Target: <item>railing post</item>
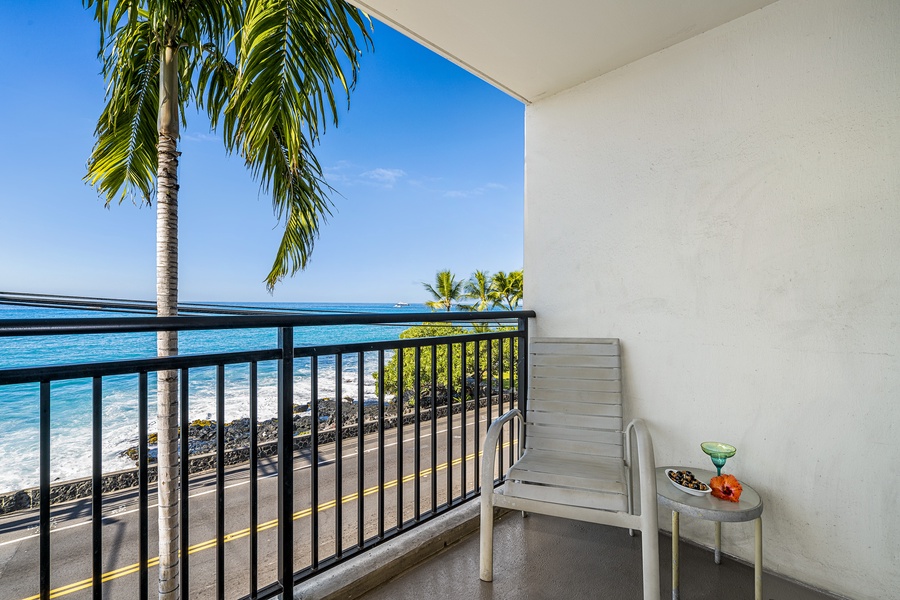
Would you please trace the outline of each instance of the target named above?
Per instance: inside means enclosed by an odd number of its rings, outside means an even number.
[[[180,511],[180,593],[182,598],[190,598],[190,537],[189,533],[191,524],[189,512],[190,502],[190,425],[189,415],[190,379],[189,369],[183,368],[180,372],[180,384],[181,388],[179,412],[180,432],[180,461]]]
[[[378,372],[380,380],[378,386],[378,491],[378,541],[384,540],[385,518],[385,495],[384,491],[385,477],[385,412],[384,408],[385,392],[385,361],[384,350],[379,350],[378,355]],[[401,402],[397,402],[396,405],[398,408]]]
[[[50,600],[50,528],[51,524],[50,497],[50,410],[51,406],[50,397],[50,381],[40,381],[40,397],[39,416],[40,420],[39,439],[40,454],[39,461],[40,494],[39,519],[39,559],[40,569],[39,573],[40,595],[40,600]]]
[[[258,561],[259,557],[258,546],[258,427],[258,362],[252,361],[249,369],[250,417],[250,461],[249,465],[250,483],[249,495],[250,509],[250,547],[249,551],[250,565],[249,584],[251,600],[256,600],[258,592]],[[186,537],[186,532],[183,532],[183,537]],[[182,481],[187,482],[186,477]],[[187,447],[186,443],[183,447]]]
[[[149,461],[148,439],[149,399],[148,373],[143,371],[139,373],[139,422],[138,426],[139,498],[139,597],[144,600],[149,598]],[[159,473],[157,465],[157,478]]]
[[[474,342],[475,400],[475,406],[476,414],[474,420],[474,474],[473,479],[475,493],[480,492],[480,466],[481,462],[480,453],[480,438],[481,402],[481,376],[480,353],[481,342],[477,340]],[[490,419],[489,407],[488,409],[486,429],[488,428]]]
[[[216,368],[216,541],[216,598],[225,598],[225,459],[225,364],[219,364]]]
[[[318,356],[311,356],[310,361],[310,404],[311,408],[310,457],[310,501],[311,513],[310,520],[311,558],[311,566],[314,572],[319,569],[319,545],[317,541],[319,537],[319,454],[318,442],[319,438],[318,371]]]
[[[343,443],[343,423],[342,400],[343,396],[342,383],[342,373],[343,367],[342,354],[338,352],[335,356],[335,398],[334,421],[334,482],[335,488],[334,492],[335,504],[334,512],[335,542],[335,557],[340,558],[343,552],[343,524],[342,520],[343,514]]]
[[[93,377],[92,401],[92,498],[91,502],[92,526],[92,597],[96,600],[102,600],[102,576],[103,572],[102,549],[102,410],[102,377]]]
[[[281,354],[278,364],[278,575],[282,590],[282,599],[288,600],[293,594],[293,436],[293,327],[281,327],[278,333],[278,343]]]
[[[396,447],[396,505],[396,527],[398,532],[403,530],[404,516],[404,502],[403,485],[404,481],[403,466],[403,416],[405,403],[404,370],[404,348],[398,348],[397,353],[398,360],[397,365],[397,380],[398,400],[396,410],[396,429],[395,433]],[[418,482],[414,480],[416,487]]]
[[[522,415],[526,415],[528,380],[528,318],[520,318],[518,321],[518,328],[521,332],[518,339],[517,382],[518,408]],[[525,440],[520,437],[519,442],[519,455],[521,455]]]

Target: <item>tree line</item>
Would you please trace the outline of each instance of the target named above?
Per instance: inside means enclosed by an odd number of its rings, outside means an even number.
[[[441,403],[458,402],[460,398],[447,393],[445,382],[452,381],[458,392],[469,387],[472,381],[479,379],[492,391],[510,384],[514,362],[511,341],[492,340],[481,343],[467,342],[463,353],[463,343],[438,345],[433,351],[418,352],[413,348],[403,349],[392,356],[383,373],[374,375],[378,387],[384,386],[384,392],[397,395],[398,402],[409,406],[420,400],[409,397],[413,389],[418,365],[418,379],[422,396],[430,398],[429,402]],[[523,271],[499,272],[492,275],[488,271],[477,270],[466,280],[459,279],[449,269],[436,272],[434,284],[422,283],[433,299],[425,304],[435,310],[484,311],[494,309],[515,310],[523,300]],[[471,329],[448,323],[425,323],[405,329],[400,335],[400,339],[440,337],[508,330],[512,327],[498,327],[491,329],[487,324],[473,324]],[[398,359],[403,353],[402,386]],[[433,382],[432,373],[437,377]]]
[[[387,363],[382,373],[373,373],[377,390],[383,385],[385,394],[395,396],[398,403],[402,408],[413,406],[419,401],[412,393],[415,388],[417,364],[420,396],[427,399],[425,405],[460,402],[465,388],[470,399],[480,392],[474,388],[474,381],[481,381],[481,394],[490,389],[491,393],[510,388],[514,380],[515,358],[512,340],[493,340],[475,342],[438,344],[433,348],[426,346],[419,350],[415,348],[405,348],[397,351]],[[516,329],[508,326],[492,328],[476,326],[471,329],[446,323],[426,323],[405,329],[400,335],[400,339],[447,337],[492,331],[502,331]],[[398,357],[403,353],[402,384]],[[447,383],[453,387],[453,393],[448,392]]]
[[[482,311],[497,308],[513,310],[523,301],[523,270],[507,272],[500,271],[492,275],[488,271],[477,270],[466,280],[459,279],[449,270],[441,270],[436,273],[434,285],[423,282],[424,288],[433,298],[425,304],[435,310],[451,311],[454,307],[467,311]]]

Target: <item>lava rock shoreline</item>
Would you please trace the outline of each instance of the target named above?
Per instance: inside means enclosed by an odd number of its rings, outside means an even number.
[[[190,423],[189,428],[188,456],[196,456],[216,452],[217,421],[208,419],[199,419]],[[225,448],[226,452],[243,448],[249,449],[251,441],[251,423],[248,416],[228,423],[224,425]],[[293,436],[308,434],[312,429],[312,421],[308,404],[293,404]],[[319,432],[334,429],[337,402],[329,398],[318,400],[319,420]],[[257,423],[257,442],[260,446],[278,439],[278,418],[271,418]],[[358,420],[358,403],[345,399],[341,404],[343,427],[355,426]],[[363,404],[363,418],[365,423],[378,420],[378,406]],[[120,455],[129,458],[137,464],[139,448],[135,445],[123,450]],[[151,464],[156,463],[156,454],[155,450],[156,434],[152,433],[148,438],[150,445],[149,457]],[[396,403],[385,404],[385,419],[396,417]]]

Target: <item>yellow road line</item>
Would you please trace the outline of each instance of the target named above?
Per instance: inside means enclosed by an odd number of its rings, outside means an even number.
[[[92,579],[90,578],[51,590],[50,598],[57,598],[92,587]],[[140,562],[103,573],[101,580],[104,583],[140,571]],[[217,546],[217,539],[212,539],[190,546],[187,553],[192,554],[213,548]],[[223,538],[223,543],[227,543],[241,539],[250,535],[250,527],[232,533],[226,534]],[[317,512],[322,512],[335,508],[337,504],[335,499],[318,504]],[[277,526],[278,520],[274,519],[257,525],[257,532],[264,531]],[[294,513],[293,520],[297,520],[308,517],[312,514],[312,508],[307,508]],[[341,504],[352,502],[358,500],[358,493],[354,492],[342,497]],[[378,493],[380,487],[374,486],[363,490],[363,497]],[[386,490],[397,486],[397,479],[384,483],[383,489]],[[402,478],[402,483],[408,483],[416,478],[416,474],[408,474]],[[148,560],[147,567],[157,566],[159,562],[159,557],[154,557]],[[436,466],[435,471],[442,471],[448,469],[448,463],[444,462]],[[419,472],[420,478],[432,474],[432,469],[428,468]],[[463,458],[458,458],[451,461],[449,465],[456,466],[462,464]],[[24,600],[40,600],[40,594],[24,598]],[[475,452],[464,457],[467,462],[475,458]],[[504,449],[509,446],[509,441],[503,444]],[[483,453],[478,452],[479,458]]]

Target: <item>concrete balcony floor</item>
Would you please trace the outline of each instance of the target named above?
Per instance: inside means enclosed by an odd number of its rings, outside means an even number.
[[[487,583],[479,581],[479,541],[477,531],[361,597],[370,600],[473,599],[483,600],[632,599],[641,600],[641,543],[639,534],[629,537],[627,530],[539,515],[530,515],[524,519],[519,512],[510,512],[496,520],[494,582]],[[680,548],[681,599],[754,598],[753,568],[725,555],[721,565],[715,565],[711,551],[682,541]],[[826,600],[834,597],[764,572],[764,598],[784,600]],[[671,537],[660,533],[660,557],[661,599],[671,598]],[[727,536],[727,523],[722,537]]]

